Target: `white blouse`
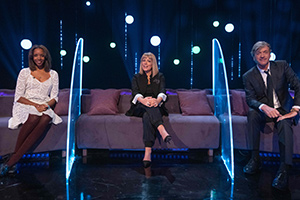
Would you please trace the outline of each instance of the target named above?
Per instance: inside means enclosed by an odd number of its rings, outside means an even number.
[[[33,106],[24,104],[17,102],[21,96],[33,102],[40,104],[45,104],[52,99],[55,99],[56,103],[58,101],[59,83],[58,74],[55,70],[50,70],[50,78],[43,82],[41,82],[31,75],[31,71],[29,68],[25,68],[20,71],[18,78],[15,92],[14,103],[12,113],[12,118],[9,119],[8,124],[8,128],[13,129],[17,129],[19,125],[25,123],[28,118],[29,114],[33,114],[35,115],[42,116],[42,114],[46,114],[52,118],[52,123],[57,124],[61,123],[62,120],[51,108],[46,110],[47,111],[40,112]]]

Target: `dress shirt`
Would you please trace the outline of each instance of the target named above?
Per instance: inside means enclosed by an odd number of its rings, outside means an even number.
[[[257,65],[257,67],[260,72],[266,87],[267,89],[267,73],[266,75],[265,71],[268,71],[271,76],[270,64],[269,62],[267,70],[264,70],[260,69]],[[279,108],[281,106],[279,101],[278,97],[275,92],[275,88],[273,91],[273,96],[274,108]],[[259,107],[259,108],[262,112],[261,107],[266,104],[261,104]],[[300,106],[293,106],[293,108],[295,108],[300,109]],[[274,86],[274,81],[273,84]]]

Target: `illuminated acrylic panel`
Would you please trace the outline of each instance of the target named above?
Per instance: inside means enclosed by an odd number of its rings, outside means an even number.
[[[214,100],[215,114],[220,121],[221,125],[221,148],[222,158],[225,165],[232,180],[234,179],[234,166],[233,145],[233,141],[232,122],[230,100],[229,91],[227,77],[225,62],[220,44],[217,39],[212,39],[212,45],[213,81],[213,90]]]
[[[83,46],[83,40],[84,39],[80,38],[77,43],[77,44],[74,56],[73,64],[71,81],[70,90],[69,106],[68,113],[68,118],[67,137],[67,141],[66,170],[66,177],[67,183],[69,178],[73,164],[75,160],[75,125],[76,121],[80,115],[81,113],[81,109],[80,111],[81,106],[82,84],[82,68]]]

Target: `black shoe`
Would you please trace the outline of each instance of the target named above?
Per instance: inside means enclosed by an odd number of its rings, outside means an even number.
[[[143,160],[143,167],[146,168],[150,167],[151,165],[151,161]]]
[[[5,164],[2,164],[0,168],[0,177],[3,177],[8,174],[9,168],[9,166]]]
[[[275,179],[273,180],[272,187],[273,187],[277,189],[282,191],[286,191],[288,188],[288,174],[287,170],[279,170],[276,175]]]
[[[11,167],[9,169],[8,173],[11,174],[18,174],[19,172],[19,166],[16,164]]]
[[[247,164],[243,169],[244,173],[249,174],[254,174],[258,172],[260,170],[261,170],[262,167],[261,162],[260,160],[255,158],[251,158],[249,162]]]
[[[164,141],[165,143],[169,143],[170,145],[171,137],[170,135],[169,135],[165,137]]]

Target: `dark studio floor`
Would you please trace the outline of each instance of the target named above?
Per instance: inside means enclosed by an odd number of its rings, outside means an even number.
[[[242,172],[242,168],[246,164],[248,157],[247,152],[235,151],[235,177],[234,184],[232,184],[218,152],[216,152],[213,158],[207,156],[207,151],[202,150],[182,152],[155,150],[152,157],[153,163],[150,168],[144,169],[141,164],[143,152],[137,151],[122,151],[90,150],[87,157],[77,157],[67,188],[65,178],[65,160],[60,157],[60,152],[51,153],[48,159],[44,160],[37,159],[28,161],[23,159],[20,165],[20,173],[16,175],[11,175],[0,179],[0,200],[10,199],[15,200],[24,199],[28,200],[43,199],[50,200],[71,199],[85,200],[100,199],[108,200],[115,199],[130,199],[137,200],[141,199],[160,200],[193,199],[209,199],[213,200],[218,199],[251,199],[255,200],[264,199],[300,199],[300,159],[295,156],[295,163],[290,173],[289,191],[283,192],[272,189],[271,184],[277,170],[279,163],[277,157],[265,157],[262,153],[262,157],[264,162],[262,171],[258,175],[247,176]]]

